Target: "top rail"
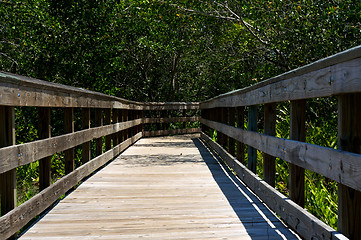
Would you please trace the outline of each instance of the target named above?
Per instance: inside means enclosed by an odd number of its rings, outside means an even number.
[[[361,46],[359,46],[348,50],[288,72],[243,89],[237,90],[224,94],[218,96],[200,103],[201,109],[220,107],[231,107],[246,106],[301,99],[320,97],[324,97],[349,93],[360,92],[361,90],[361,58]]]

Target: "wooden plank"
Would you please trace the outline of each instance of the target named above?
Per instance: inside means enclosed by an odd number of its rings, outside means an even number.
[[[103,120],[102,109],[95,109],[95,126],[97,126],[98,127],[103,125]],[[96,156],[98,156],[102,154],[103,152],[103,136],[99,137],[100,138],[95,139],[96,149]]]
[[[222,132],[233,138],[268,154],[282,159],[288,162],[320,174],[339,183],[341,183],[359,191],[361,191],[361,155],[344,151],[323,147],[307,143],[301,142],[269,136],[260,133],[248,131],[205,119],[200,119],[201,123],[205,124],[212,128]]]
[[[250,105],[248,112],[248,131],[258,132],[257,131],[257,106],[255,105],[251,106]],[[248,146],[248,167],[252,172],[256,173],[257,159],[257,149],[250,146]]]
[[[361,64],[361,59],[359,55],[357,58],[351,58],[343,62],[329,61],[328,64],[320,64],[317,62],[281,75],[267,80],[253,86],[225,94],[200,103],[200,108],[229,107],[246,106],[276,102],[305,99],[309,98],[324,97],[348,93],[361,92],[361,70],[359,67]],[[360,46],[356,51],[360,52]],[[318,65],[314,68],[313,64]],[[327,59],[322,61],[327,61]]]
[[[342,235],[321,221],[304,209],[286,197],[269,185],[228,153],[218,144],[212,141],[209,137],[202,133],[201,134],[201,138],[213,149],[214,149],[227,164],[248,187],[259,197],[274,211],[293,229],[305,239],[346,239]]]
[[[361,104],[360,106],[361,98],[361,93],[356,94],[342,95],[338,97],[338,145],[339,149],[356,153],[361,153]],[[342,184],[338,184],[338,230],[351,239],[361,239],[361,192],[351,188]]]
[[[276,129],[275,131],[276,123],[276,107],[277,107],[276,103],[271,103],[269,104],[265,104],[264,107],[264,134],[271,136],[275,136],[276,134]],[[275,185],[275,157],[272,156],[268,154],[264,153],[263,156],[263,178],[270,186],[274,187]]]
[[[188,129],[183,129],[167,130],[163,130],[149,131],[145,131],[144,133],[144,137],[162,136],[172,135],[183,134],[197,133],[201,132],[201,129],[199,128],[190,128]]]
[[[237,148],[236,157],[243,165],[245,163],[244,156],[244,150],[245,148],[244,143],[240,142],[241,141],[236,141],[236,150]],[[237,120],[236,118],[237,124],[237,128],[244,129],[244,107],[237,107],[236,110],[236,114]]]
[[[196,116],[192,117],[180,117],[162,118],[144,118],[143,121],[144,124],[164,123],[184,122],[190,122],[199,121],[200,117]]]
[[[5,239],[15,233],[20,229],[25,226],[28,222],[41,213],[54,203],[56,200],[73,187],[78,184],[78,182],[111,160],[123,151],[142,137],[142,133],[138,133],[138,134],[122,143],[110,150],[86,163],[69,174],[60,179],[52,185],[39,193],[21,205],[0,218],[0,235]]]
[[[91,157],[91,142],[90,141],[82,143],[82,164],[86,163],[86,162],[90,161]],[[82,108],[81,112],[82,116],[82,129],[90,129],[91,125],[90,116],[90,108]]]
[[[306,139],[305,120],[306,122],[306,100],[298,100],[296,101],[291,101],[291,106],[290,129],[290,139],[293,140],[304,142]],[[305,196],[305,169],[291,163],[289,165],[289,189],[290,199],[304,208]]]
[[[3,215],[15,208],[17,199],[16,194],[16,169],[12,169],[7,171],[0,174],[0,184],[1,206],[1,215]],[[8,146],[15,144],[15,115],[14,108],[10,107],[0,106],[0,147]],[[4,160],[0,157],[1,161]]]
[[[72,108],[65,108],[64,111],[64,132],[65,134],[74,132],[74,109]],[[75,157],[75,155],[74,148],[70,148],[64,151],[65,159],[65,174],[67,174],[73,171],[75,166],[75,161],[74,163]]]
[[[228,114],[229,112],[228,119],[228,125],[233,126],[235,126],[235,108],[228,108]],[[229,143],[229,151],[228,149],[229,153],[233,156],[236,156],[235,147],[235,142],[233,138],[230,138],[228,139]]]
[[[104,121],[104,125],[110,125],[111,123],[111,109],[104,109],[104,114],[105,116]],[[106,151],[110,149],[111,149],[111,144],[112,136],[110,135],[106,135],[105,138],[105,149]]]
[[[46,107],[44,108],[38,108],[38,116],[39,128],[38,133],[39,139],[43,139],[50,138],[51,136],[51,124],[50,117],[51,109]],[[51,158],[50,156],[39,160],[39,189],[40,191],[44,189],[49,186],[50,186],[51,182]]]
[[[63,85],[44,81],[27,77],[4,72],[0,72],[0,88],[1,92],[0,101],[2,105],[13,106],[26,106],[49,107],[78,107],[101,108],[118,108],[139,109],[143,109],[143,103],[131,101],[116,97],[100,93],[78,88]]]
[[[154,111],[167,110],[194,110],[199,109],[199,103],[197,102],[147,102],[143,103],[143,110],[150,110]]]
[[[27,143],[24,144],[0,148],[0,165],[0,173],[3,173],[20,166],[39,160],[43,158],[76,146],[100,137],[118,132],[133,126],[141,124],[142,119],[135,120],[99,127],[84,130],[73,133]]]

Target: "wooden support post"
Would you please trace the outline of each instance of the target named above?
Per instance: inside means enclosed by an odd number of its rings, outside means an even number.
[[[264,134],[272,136],[276,136],[275,126],[276,128],[276,110],[277,104],[275,103],[264,104]],[[265,153],[263,155],[263,177],[265,181],[273,187],[275,187],[275,157],[272,156]]]
[[[339,95],[338,102],[338,148],[344,151],[347,151],[359,154],[361,153],[361,93],[355,94]],[[342,184],[338,184],[338,231],[342,233],[350,239],[361,240],[361,192],[353,189]]]
[[[249,107],[248,129],[249,131],[253,131],[256,132],[257,130],[257,105],[254,105]],[[254,173],[256,173],[257,157],[257,149],[256,149],[252,147],[248,147],[248,168]]]
[[[168,111],[164,110],[162,112],[162,118],[166,118],[167,116],[167,112]],[[162,123],[162,126],[163,130],[167,130],[168,126],[167,128],[167,123]]]
[[[51,116],[51,109],[48,107],[38,107],[38,133],[39,139],[43,139],[50,138],[51,136],[51,120],[50,122]],[[39,160],[39,190],[41,191],[48,187],[51,183],[51,158],[50,156]]]
[[[216,109],[215,107],[214,114],[214,120],[218,122],[221,122],[221,117],[222,113],[221,108],[217,107]],[[221,145],[222,145],[222,135],[218,130],[217,132],[217,143]]]
[[[119,109],[118,112],[118,118],[120,122],[124,122],[125,117],[124,116],[125,114],[123,109]],[[125,131],[123,130],[118,133],[120,135],[118,135],[120,143],[124,141],[125,139],[124,140],[125,136],[124,138]]]
[[[141,115],[140,116],[143,120],[145,118],[144,113],[146,112],[143,110],[141,110]],[[141,124],[141,131],[144,137],[144,124]]]
[[[183,122],[183,129],[186,129],[187,127],[187,122]],[[188,116],[186,114],[186,109],[183,109],[183,117],[184,117]],[[203,124],[202,127],[202,132],[205,126]],[[205,109],[205,110],[201,110],[202,112],[206,110],[209,111],[207,110],[209,109]]]
[[[237,127],[243,129],[244,129],[244,107],[237,107],[236,110],[236,115]],[[236,156],[237,160],[239,160],[243,165],[245,161],[244,158],[244,150],[245,148],[244,143],[237,141],[236,142],[236,150],[237,148]]]
[[[91,145],[90,141],[82,144],[82,162],[83,164],[91,160]],[[90,124],[90,108],[82,108],[82,113],[81,111],[82,117],[82,129],[88,129],[91,127]]]
[[[290,131],[290,139],[299,141],[304,142],[306,138],[305,126],[306,114],[306,100],[302,99],[304,100],[299,100],[291,101],[291,108]],[[289,193],[290,199],[302,207],[304,207],[305,197],[305,190],[304,186],[305,182],[305,170],[295,165],[290,163],[289,166]]]
[[[221,109],[220,107],[220,122],[222,123],[226,123],[226,108],[222,107]],[[220,134],[220,143],[223,148],[227,147],[226,146],[227,139],[225,134],[221,133]]]
[[[112,112],[112,124],[115,124],[119,122],[119,110],[117,109],[113,109]],[[114,133],[112,136],[113,146],[114,147],[118,145],[119,143],[119,137],[118,139],[119,134],[118,133]]]
[[[228,108],[228,123],[229,125],[234,127],[235,125],[235,108]],[[236,156],[235,151],[235,141],[234,139],[229,137],[229,152],[232,156]]]
[[[95,126],[98,127],[103,125],[103,120],[102,109],[97,108],[96,110],[95,108]],[[95,139],[96,145],[96,156],[98,156],[102,154],[103,152],[103,144],[102,137]]]
[[[124,112],[124,121],[128,121],[129,119],[129,110],[125,109]],[[130,135],[130,131],[131,130],[127,129],[123,132],[125,133],[124,138],[125,138],[124,140],[128,139]]]
[[[104,121],[104,125],[110,125],[111,123],[111,109],[109,108],[105,108],[107,109],[104,109],[105,118]],[[105,150],[107,151],[111,149],[111,143],[112,137],[111,135],[107,135],[106,137],[105,135]]]
[[[73,133],[74,131],[74,112],[73,108],[64,108],[64,133]],[[74,161],[75,157],[74,148],[71,148],[64,151],[65,157],[65,174],[71,173],[74,169]]]
[[[4,215],[16,207],[16,203],[17,199],[16,194],[16,168],[7,172],[0,174],[0,184],[1,206],[1,215]],[[0,147],[3,147],[11,145],[15,145],[15,116],[14,107],[10,107],[0,106]]]

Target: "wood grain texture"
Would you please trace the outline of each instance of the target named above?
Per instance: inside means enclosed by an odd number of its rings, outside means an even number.
[[[305,99],[309,98],[324,97],[348,93],[361,92],[361,60],[360,56],[357,58],[351,58],[342,62],[338,62],[332,61],[332,65],[324,64],[317,62],[270,79],[250,87],[224,94],[206,101],[200,103],[200,108],[229,107],[246,106],[276,102]],[[356,49],[359,52],[361,48]],[[316,67],[312,66],[313,64],[318,66]]]
[[[269,104],[265,104],[264,107],[264,133],[265,135],[274,136],[276,135],[276,129],[275,131],[276,123],[276,116],[277,118],[276,112],[277,104],[275,103],[271,103]],[[263,155],[263,177],[266,182],[273,187],[275,186],[275,157],[265,153]]]
[[[93,159],[62,178],[21,205],[0,218],[0,236],[5,239],[15,233],[27,224],[31,220],[49,207],[60,197],[86,177],[121,153],[123,151],[142,137],[142,133],[138,133],[138,134],[118,145],[112,149]]]
[[[50,122],[51,116],[51,109],[47,107],[43,108],[38,108],[38,123],[39,121],[38,133],[39,139],[43,139],[50,138],[51,136],[51,120]],[[39,160],[39,189],[40,191],[44,189],[49,186],[50,186],[51,180],[51,158],[50,156]]]
[[[142,139],[123,153],[114,161],[79,186],[76,190],[66,197],[24,235],[19,239],[23,240],[32,239],[149,239],[289,239],[298,239],[229,171],[224,166],[219,164],[213,154],[197,139],[191,136],[183,136]]]
[[[106,135],[112,134],[137,125],[141,124],[142,120],[139,119],[131,121],[114,124],[106,126],[97,127],[59,136],[18,145],[0,148],[0,165],[0,173],[2,173],[23,165],[36,161],[40,159],[76,146],[88,141],[99,138]]]
[[[280,158],[288,162],[320,174],[337,182],[343,184],[359,191],[361,191],[361,155],[353,153],[333,149],[302,142],[269,136],[259,133],[248,131],[205,119],[200,119],[201,123],[226,134],[236,140],[244,143],[270,155]]]
[[[338,123],[338,145],[339,149],[360,154],[361,152],[361,104],[360,106],[361,99],[361,93],[356,94],[342,95],[338,97],[338,112],[339,116]],[[361,239],[361,192],[351,188],[342,184],[338,184],[338,230],[351,239],[355,239],[357,240]]]
[[[305,239],[347,239],[342,235],[327,225],[286,197],[273,188],[233,157],[218,144],[212,141],[209,137],[202,133],[201,134],[201,138],[213,149],[214,149],[227,164],[248,187],[259,197],[263,200],[268,207],[274,211],[293,229]]]
[[[147,131],[144,132],[144,137],[165,136],[170,135],[184,134],[197,133],[201,132],[201,129],[199,128],[190,128],[188,129],[183,129],[165,130]]]

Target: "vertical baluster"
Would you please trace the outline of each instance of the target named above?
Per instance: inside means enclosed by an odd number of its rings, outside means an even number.
[[[0,175],[0,183],[1,205],[1,215],[4,215],[16,207],[16,169],[14,169],[1,174]],[[3,147],[11,145],[15,145],[15,116],[14,107],[8,107],[0,106],[0,147]]]
[[[350,94],[339,96],[338,101],[338,148],[342,150],[360,154],[361,150],[361,93]],[[353,189],[342,184],[338,184],[338,231],[342,233],[350,239],[361,240],[361,192]]]
[[[43,139],[50,138],[51,136],[51,124],[50,117],[51,109],[47,107],[38,107],[38,124],[39,122],[38,130],[39,128],[38,133],[39,139]],[[39,160],[39,190],[41,191],[49,186],[50,186],[51,180],[51,156],[50,156]]]
[[[233,127],[235,126],[235,108],[228,108],[228,124]],[[235,153],[235,140],[233,138],[229,137],[229,152],[232,156],[236,156]]]
[[[290,131],[290,139],[299,141],[304,142],[306,138],[305,126],[306,114],[306,100],[296,100],[291,102],[291,108]],[[302,207],[304,207],[305,197],[304,178],[305,170],[295,165],[290,163],[289,166],[289,187],[290,199]]]
[[[112,124],[117,124],[119,121],[119,110],[114,108],[112,111]],[[113,147],[117,146],[119,143],[119,135],[118,133],[114,133],[112,136],[113,143]]]
[[[265,104],[264,107],[264,134],[272,136],[276,136],[275,126],[276,128],[276,103],[271,103],[269,104]],[[275,185],[275,157],[272,156],[265,153],[263,155],[263,176],[265,181],[269,184],[274,187]]]
[[[105,110],[104,108],[104,114],[105,116],[104,121],[104,125],[110,125],[111,123],[111,110],[110,108],[106,108]],[[106,136],[105,137],[105,150],[107,151],[111,149],[111,145],[112,135],[108,135]]]
[[[236,110],[236,115],[237,127],[243,129],[244,129],[244,107],[237,107]],[[244,158],[244,151],[245,147],[243,143],[238,141],[236,141],[236,149],[237,147],[236,158],[242,163],[246,162],[245,161]]]
[[[255,105],[249,107],[248,129],[249,131],[253,131],[256,132],[257,130],[257,106]],[[257,157],[257,149],[256,149],[252,147],[248,147],[248,167],[252,172],[256,173]]]
[[[95,126],[98,127],[103,125],[103,120],[102,109],[97,108],[96,110],[95,108]],[[103,152],[103,142],[102,137],[95,139],[96,145],[96,156],[98,156],[102,154]]]
[[[83,164],[91,160],[91,143],[90,141],[82,144],[82,162]],[[81,112],[82,118],[82,129],[88,129],[91,127],[90,124],[90,108],[82,108]]]
[[[183,123],[183,128],[186,129],[187,128],[186,125],[187,127],[187,123],[185,120]],[[186,113],[186,109],[183,109],[183,117],[187,117]],[[204,126],[205,125],[202,125],[202,130]]]
[[[74,109],[72,108],[64,108],[64,133],[73,133],[74,131]],[[74,159],[75,157],[74,148],[71,148],[64,151],[65,157],[65,174],[67,174],[73,171],[74,169]]]

